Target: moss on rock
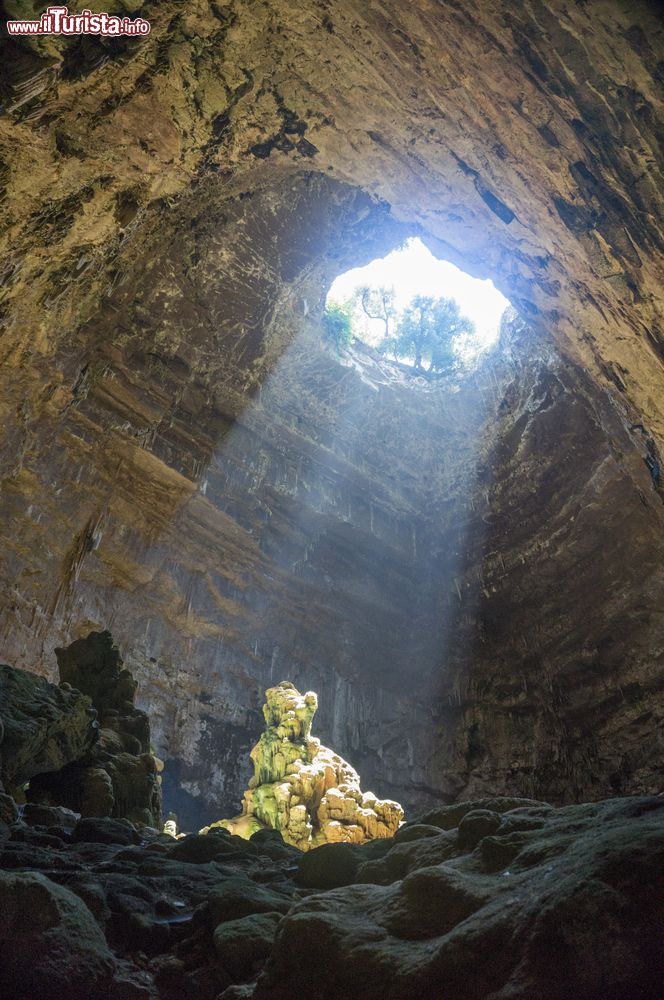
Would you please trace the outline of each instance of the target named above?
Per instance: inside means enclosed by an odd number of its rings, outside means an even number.
[[[267,728],[251,752],[255,772],[244,795],[242,814],[234,819],[218,821],[214,826],[221,826],[240,836],[250,837],[260,828],[272,828],[280,831],[285,841],[304,851],[328,843],[359,843],[394,835],[403,819],[403,808],[395,801],[378,799],[372,792],[362,792],[359,775],[345,760],[311,736],[312,721],[318,705],[316,693],[310,692],[302,695],[291,682],[284,681],[267,691],[263,712]]]

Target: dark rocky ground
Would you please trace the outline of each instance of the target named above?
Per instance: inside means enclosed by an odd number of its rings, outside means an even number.
[[[39,677],[4,665],[0,673],[0,996],[10,998],[145,1000],[291,1000],[342,1000],[360,991],[367,1000],[438,998],[650,998],[660,997],[664,971],[664,796],[625,798],[559,808],[535,800],[501,797],[443,806],[401,826],[394,837],[359,845],[329,844],[306,853],[284,843],[278,831],[262,830],[247,841],[220,829],[174,839],[140,818],[160,824],[156,760],[151,782],[135,779],[142,758],[126,751],[150,746],[149,719],[132,707],[136,687],[108,633],[94,634],[57,653],[64,679],[59,688]],[[109,796],[97,794],[104,774]],[[90,696],[70,686],[75,679]],[[78,813],[61,803],[79,803]]]
[[[177,840],[124,820],[79,818],[63,809],[27,806],[20,819],[7,796],[0,801],[0,990],[5,997],[50,1000],[106,997],[119,1000],[235,1000],[252,997],[256,1000],[342,1000],[360,994],[368,1000],[511,998],[558,1000],[654,1000],[661,997],[664,978],[664,797],[635,797],[555,809],[539,802],[501,798],[444,807],[402,827],[395,838],[356,847],[332,844],[302,855],[270,830],[244,841],[222,831]]]
[[[489,1000],[568,1000],[655,1000],[661,998],[664,974],[664,796],[627,797],[557,808],[541,801],[504,796],[444,805],[402,825],[393,837],[357,845],[334,843],[303,853],[284,842],[276,830],[262,830],[247,841],[219,828],[175,838],[161,832],[159,761],[150,754],[149,718],[134,706],[136,684],[108,633],[94,633],[58,652],[61,686],[8,666],[0,667],[0,997],[48,1000],[284,1000],[344,1000],[359,993],[367,1000]]]

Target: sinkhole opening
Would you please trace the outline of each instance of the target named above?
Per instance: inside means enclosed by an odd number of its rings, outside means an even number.
[[[419,238],[413,237],[383,257],[339,275],[332,284],[327,295],[324,319],[324,336],[338,348],[347,348],[358,342],[376,350],[387,359],[416,374],[432,377],[474,367],[482,356],[498,339],[502,315],[510,304],[489,278],[484,280],[472,277],[450,262],[435,257]]]

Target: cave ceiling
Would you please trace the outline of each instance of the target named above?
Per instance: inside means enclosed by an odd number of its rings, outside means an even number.
[[[662,28],[660,4],[644,2],[409,3],[288,3],[276,2],[146,4],[154,28],[147,41],[126,41],[117,52],[110,43],[43,41],[43,50],[14,53],[4,68],[7,109],[2,125],[6,216],[3,241],[11,251],[7,326],[17,350],[48,354],[65,328],[69,336],[81,311],[79,283],[90,292],[88,308],[92,313],[108,290],[106,269],[130,234],[153,225],[158,199],[168,203],[200,190],[204,206],[252,186],[255,168],[266,160],[271,177],[288,171],[313,171],[359,187],[390,206],[393,218],[425,232],[432,248],[477,274],[489,275],[526,318],[551,324],[585,362],[622,382],[657,436],[663,436],[662,401],[654,382],[661,367],[662,319],[659,286],[662,264]],[[42,308],[55,271],[58,298],[55,308]]]

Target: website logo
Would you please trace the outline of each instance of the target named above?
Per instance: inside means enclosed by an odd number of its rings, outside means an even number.
[[[151,22],[139,17],[133,19],[104,12],[94,13],[87,9],[78,14],[70,14],[67,6],[49,6],[38,20],[7,20],[7,30],[10,36],[66,35],[145,36],[151,32]]]

